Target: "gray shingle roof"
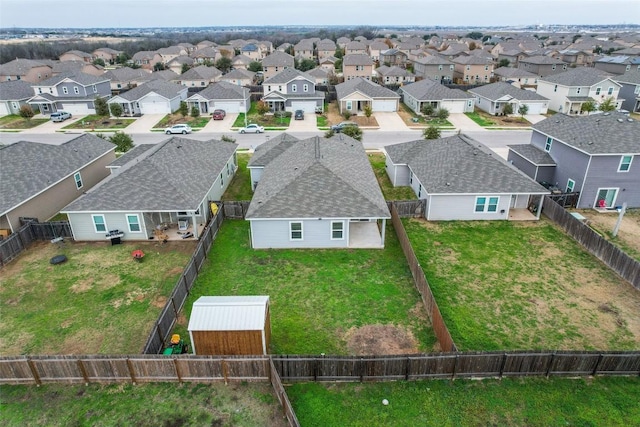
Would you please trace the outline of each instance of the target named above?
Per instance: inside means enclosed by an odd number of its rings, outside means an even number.
[[[41,67],[46,65],[38,61],[33,60],[23,59],[18,58],[7,63],[0,65],[0,75],[25,75],[30,70],[35,67]]]
[[[190,69],[185,72],[178,77],[178,80],[193,80],[212,79],[222,75],[221,71],[214,67],[209,67],[201,65]]]
[[[423,139],[384,147],[395,164],[407,164],[423,185],[428,194],[453,194],[457,193],[474,194],[491,194],[508,193],[515,194],[548,193],[547,190],[506,162],[481,143],[463,135],[457,135],[449,137],[428,141]]]
[[[151,92],[156,93],[168,99],[172,99],[178,96],[180,92],[186,89],[186,88],[180,85],[162,80],[158,79],[156,80],[152,80],[136,87],[119,95],[118,96],[128,101],[134,101],[139,99]]]
[[[453,63],[445,58],[441,57],[437,55],[429,55],[424,57],[418,58],[412,61],[414,62],[427,65],[452,65]]]
[[[459,89],[451,89],[432,80],[428,79],[425,79],[418,82],[403,86],[401,90],[405,92],[420,101],[427,101],[449,99],[472,99],[472,96]]]
[[[542,65],[550,65],[557,64],[555,65],[566,64],[562,61],[548,56],[539,55],[537,56],[533,56],[520,60],[521,63],[528,63]]]
[[[610,74],[598,69],[587,67],[580,67],[568,71],[550,75],[539,79],[539,80],[561,85],[566,86],[591,86],[600,82],[610,77]]]
[[[250,94],[250,89],[224,81],[220,81],[209,85],[203,90],[189,97],[200,96],[208,100],[239,100],[248,98]]]
[[[124,154],[109,164],[109,167],[121,167],[140,156],[144,153],[156,146],[156,144],[141,144],[135,146]]]
[[[62,73],[58,75],[37,83],[33,86],[54,86],[58,84],[67,78],[83,86],[88,86],[109,80],[103,75],[99,76],[95,76],[88,74],[80,72],[69,72],[65,73]]]
[[[453,62],[457,64],[472,65],[491,65],[494,63],[490,59],[479,56],[472,55],[468,56],[460,56],[453,59]]]
[[[537,75],[527,71],[519,68],[505,67],[501,67],[494,70],[494,75],[509,78],[518,78],[522,77],[529,78],[537,78]]]
[[[104,75],[104,77],[112,81],[129,81],[149,77],[150,73],[147,72],[141,69],[133,69],[129,67],[120,68],[107,71]]]
[[[61,145],[55,145],[24,141],[9,145],[0,147],[0,163],[2,167],[0,183],[0,214],[11,209],[79,170],[92,161],[116,149],[113,144],[90,134],[83,134]]]
[[[382,66],[375,70],[379,75],[384,76],[398,76],[402,77],[409,76],[413,76],[413,74],[405,69],[401,68],[397,66],[388,67]]]
[[[356,53],[358,54],[348,54],[343,57],[343,66],[364,65],[372,65],[373,63],[372,59],[368,55],[362,54]]]
[[[15,80],[11,81],[0,82],[0,100],[6,101],[15,100],[21,100],[30,98],[34,95],[34,91],[30,83],[22,80]]]
[[[358,91],[371,98],[401,98],[398,94],[386,88],[363,78],[355,78],[339,84],[335,86],[338,99],[341,99],[351,94],[356,91]]]
[[[514,152],[518,154],[532,163],[538,166],[555,166],[556,164],[552,157],[546,152],[530,144],[519,144],[517,145],[508,145],[508,149],[509,148]]]
[[[284,52],[280,51],[276,51],[262,59],[262,66],[283,66],[294,67],[295,62],[294,57]]]
[[[629,118],[620,113],[612,112],[613,113],[596,114],[584,116],[569,116],[562,114],[557,114],[533,125],[533,129],[560,141],[568,145],[592,155],[603,154],[640,154],[640,122]]]
[[[471,89],[470,88],[469,92],[494,101],[501,98],[506,95],[520,101],[548,101],[548,99],[534,92],[518,88],[506,82],[498,82],[484,85]]]
[[[633,84],[640,85],[640,70],[632,70],[628,71],[624,74],[619,76],[613,77],[611,78],[615,81],[619,83],[628,83]]]
[[[74,212],[81,211],[129,211],[134,210],[146,212],[196,210],[237,148],[237,144],[213,140],[201,141],[180,137],[173,137],[142,154],[142,160],[124,168],[119,174],[111,176],[84,195],[64,208],[64,211]]]
[[[302,77],[308,80],[312,83],[315,81],[313,77],[302,71],[292,68],[286,68],[270,78],[264,81],[262,85],[275,84],[285,84],[291,81],[297,77]]]
[[[233,70],[228,73],[223,75],[221,79],[229,80],[234,79],[253,79],[256,73],[251,71],[239,68]]]
[[[299,139],[286,133],[282,133],[257,147],[248,163],[248,166],[263,167],[270,163],[274,159],[287,150],[290,146],[299,141]]]
[[[343,134],[329,139],[314,137],[294,143],[265,167],[246,215],[247,219],[264,218],[389,218],[390,214],[364,149],[361,143]]]

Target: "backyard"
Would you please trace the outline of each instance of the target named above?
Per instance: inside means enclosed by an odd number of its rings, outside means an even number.
[[[29,129],[40,125],[49,121],[49,118],[37,118],[25,119],[18,115],[8,115],[0,118],[0,129]]]
[[[385,154],[378,152],[369,152],[368,155],[372,167],[384,196],[385,200],[416,200],[417,198],[411,187],[405,186],[393,187],[385,169]]]
[[[272,333],[270,352],[280,354],[404,354],[437,350],[436,343],[426,312],[415,288],[403,254],[392,228],[387,226],[385,250],[253,250],[249,243],[249,222],[226,219],[187,301],[176,332],[188,337],[186,327],[193,302],[202,295],[269,295]]]
[[[157,426],[174,427],[191,425],[200,426],[263,426],[284,427],[288,425],[283,418],[280,406],[269,383],[193,384],[150,383],[134,385],[128,384],[98,385],[45,384],[39,387],[31,386],[0,386],[0,393],[3,424],[9,426],[33,426],[37,425],[56,426]]]
[[[612,232],[619,218],[619,213],[614,210],[609,212],[601,213],[593,209],[582,209],[578,210],[571,210],[578,212],[587,218],[591,227],[606,239],[623,250],[630,256],[640,261],[640,209],[628,209],[625,214],[621,223],[617,236],[613,237]]]
[[[546,378],[466,380],[447,381],[441,380],[405,382],[349,383],[322,384],[318,383],[297,383],[287,387],[287,392],[301,425],[306,427],[319,426],[325,427],[338,426],[392,426],[396,427],[429,426],[584,426],[640,426],[640,407],[637,403],[637,397],[640,393],[640,380],[636,377],[597,377],[585,379]],[[382,404],[383,398],[388,400],[388,406]]]
[[[36,242],[15,260],[3,267],[0,277],[0,308],[3,320],[0,324],[0,354],[4,356],[28,354],[134,354],[140,352],[152,327],[195,247],[195,242],[173,242],[165,244],[147,242],[127,243],[111,246],[107,243],[79,243],[65,242],[62,247],[46,242]],[[49,260],[57,254],[65,254],[69,260],[59,265],[50,265]],[[130,253],[135,249],[142,249],[145,255],[141,262],[135,262]]]
[[[403,220],[414,249],[427,277],[453,339],[460,350],[555,349],[580,350],[626,350],[640,349],[640,294],[633,288],[545,219],[537,222],[478,221],[472,222],[430,222],[420,219]]]

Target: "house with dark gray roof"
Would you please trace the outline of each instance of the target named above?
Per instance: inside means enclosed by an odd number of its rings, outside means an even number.
[[[518,68],[528,71],[540,77],[544,77],[563,72],[567,70],[568,64],[558,59],[549,56],[541,55],[532,56],[520,59],[518,63]]]
[[[325,92],[316,91],[315,78],[306,73],[294,68],[287,68],[274,76],[264,81],[262,85],[264,92],[263,101],[270,107],[271,111],[286,111],[293,112],[297,110],[302,110],[307,113],[324,112],[324,106]]]
[[[388,85],[402,85],[415,82],[415,75],[409,71],[403,68],[396,66],[388,67],[390,66],[383,65],[376,69],[374,72],[377,76],[379,82]]]
[[[68,216],[75,241],[105,241],[109,232],[117,230],[116,234],[123,240],[146,241],[151,238],[172,239],[181,239],[186,235],[198,239],[212,215],[210,202],[219,201],[237,171],[236,149],[238,144],[215,140],[202,141],[174,136],[148,149],[135,152],[136,156],[129,156],[125,164],[119,164],[117,173],[112,174],[99,185],[62,209]]]
[[[209,67],[202,65],[190,69],[183,73],[174,80],[175,83],[187,87],[194,87],[205,88],[210,84],[219,81],[223,73],[215,67]]]
[[[464,135],[457,135],[434,140],[419,140],[386,146],[386,170],[393,186],[410,186],[418,197],[426,201],[424,215],[427,220],[504,220],[539,219],[540,209],[535,217],[527,209],[531,203],[541,204],[543,197],[549,191],[506,162],[494,152],[482,144]]]
[[[620,98],[622,98],[621,108],[631,112],[640,112],[640,70],[631,70],[620,76],[613,77],[612,79],[616,82],[621,85],[619,93]]]
[[[135,87],[138,85],[150,80],[151,73],[142,69],[133,69],[129,67],[123,67],[107,71],[104,75],[105,78],[109,79],[112,94],[117,94]]]
[[[33,95],[33,90],[30,83],[20,80],[13,81],[8,81],[0,82],[0,116],[11,115],[18,115],[22,106],[24,105],[28,105],[28,101]]]
[[[159,79],[145,83],[130,90],[115,96],[108,101],[109,104],[120,104],[123,109],[123,115],[127,116],[131,116],[143,114],[169,114],[179,109],[180,102],[186,100],[188,90],[186,87]]]
[[[98,76],[77,72],[79,73],[63,73],[32,85],[35,95],[27,101],[35,109],[39,109],[42,114],[48,115],[54,112],[62,110],[77,115],[95,114],[95,101],[97,97],[108,99],[111,95],[110,82],[104,75]]]
[[[640,156],[640,122],[616,112],[583,116],[572,116],[557,114],[533,125],[530,147],[523,150],[523,146],[509,146],[508,160],[530,177],[539,181],[545,181],[565,192],[580,192],[576,207],[581,208],[615,207],[627,202],[629,207],[640,207],[640,166],[635,158]],[[546,171],[540,168],[547,165]],[[555,163],[554,169],[548,167]]]
[[[336,90],[339,109],[341,114],[345,111],[351,111],[354,115],[364,111],[365,106],[370,106],[373,112],[398,112],[400,96],[391,90],[363,78],[356,78],[336,85]]]
[[[640,57],[621,55],[615,56],[607,56],[600,58],[594,63],[594,67],[607,73],[620,75],[633,70],[640,71]]]
[[[286,133],[282,133],[270,139],[256,147],[253,154],[250,159],[247,166],[250,172],[252,189],[254,192],[262,175],[262,172],[267,164],[284,152],[292,145],[300,141],[299,139]]]
[[[497,82],[470,89],[468,92],[475,97],[475,105],[480,109],[492,115],[503,114],[506,105],[510,105],[512,114],[518,114],[519,109],[525,105],[528,114],[546,114],[549,100],[535,92],[518,88],[506,82]]]
[[[225,81],[235,85],[243,86],[247,86],[252,85],[255,80],[256,73],[245,69],[240,68],[238,69],[234,69],[220,77],[220,81]]]
[[[316,137],[298,141],[287,135],[257,153],[258,158],[252,162],[252,166],[262,168],[254,195],[245,218],[250,222],[252,247],[257,249],[268,248],[384,248],[386,220],[390,218],[390,214],[366,153],[361,143],[341,133],[329,139]]]
[[[294,68],[295,60],[293,56],[281,51],[276,51],[265,57],[262,61],[263,73],[265,81],[266,80],[274,76],[283,70],[287,68]]]
[[[494,76],[499,80],[510,84],[519,88],[532,88],[534,91],[537,86],[538,76],[522,69],[509,67],[500,67],[494,70]]]
[[[452,82],[455,67],[453,63],[446,59],[437,55],[421,55],[409,60],[413,65],[414,73],[419,77],[430,79],[443,84]]]
[[[473,96],[459,89],[451,89],[441,84],[434,80],[426,79],[417,82],[400,87],[400,92],[402,95],[403,103],[417,114],[422,114],[422,108],[426,105],[431,105],[434,109],[445,108],[451,113],[459,114],[474,111],[474,101]]]
[[[225,81],[221,81],[210,85],[203,90],[192,95],[186,101],[190,110],[194,107],[198,108],[201,114],[208,114],[217,109],[221,109],[228,113],[246,113],[250,108],[250,89],[242,86],[234,85]]]
[[[0,183],[0,229],[15,231],[21,227],[20,217],[36,218],[42,222],[54,216],[67,204],[79,197],[109,175],[109,170],[105,167],[115,160],[115,145],[91,134],[82,134],[60,145],[23,141],[0,147],[1,178]]]

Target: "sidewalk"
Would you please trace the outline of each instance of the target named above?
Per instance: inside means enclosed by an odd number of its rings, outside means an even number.
[[[486,129],[476,123],[464,114],[460,113],[456,114],[450,114],[447,120],[455,126],[456,130],[460,130],[461,132],[476,131],[486,131]]]

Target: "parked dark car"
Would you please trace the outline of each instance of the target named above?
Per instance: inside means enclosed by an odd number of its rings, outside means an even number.
[[[212,119],[215,120],[222,120],[225,118],[226,114],[227,113],[223,110],[221,109],[217,109],[213,111],[212,115]]]
[[[336,125],[331,126],[331,130],[332,130],[337,133],[341,133],[344,128],[349,127],[358,127],[358,124],[354,122],[346,121],[340,123]]]
[[[294,115],[294,119],[297,120],[304,120],[304,111],[302,110],[296,110]]]

